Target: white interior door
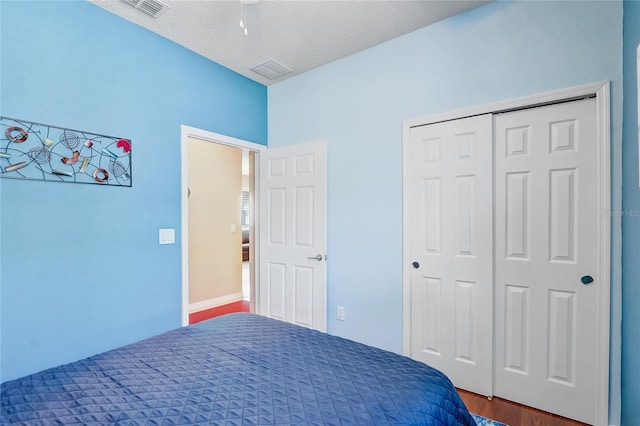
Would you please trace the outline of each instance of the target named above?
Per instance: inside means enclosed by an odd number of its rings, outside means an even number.
[[[599,204],[595,98],[495,115],[495,134],[496,201],[495,234],[495,395],[591,424],[603,421],[596,418],[596,381],[604,365],[598,361],[599,346],[608,344],[597,331],[604,307],[598,301],[598,287],[603,285],[598,268],[599,216],[605,213]]]
[[[410,278],[411,334],[411,357],[424,362],[444,372],[451,379],[455,386],[486,395],[492,395],[492,252],[492,119],[490,114],[475,117],[413,128],[406,157],[409,162],[409,213],[411,274]]]
[[[326,141],[319,141],[273,148],[263,151],[260,156],[260,253],[259,310],[260,314],[326,332]]]

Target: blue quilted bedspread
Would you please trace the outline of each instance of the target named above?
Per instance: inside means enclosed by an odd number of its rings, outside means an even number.
[[[1,384],[0,424],[49,425],[84,424],[158,425],[237,425],[384,425],[476,425],[448,379],[439,371],[405,357],[316,331],[251,314],[231,314],[172,331],[117,349]]]

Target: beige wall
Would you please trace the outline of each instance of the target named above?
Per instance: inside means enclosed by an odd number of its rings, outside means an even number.
[[[188,182],[190,193],[189,202],[189,304],[242,292],[242,273],[240,207],[242,184],[241,163],[242,153],[240,149],[189,138],[188,143]],[[235,233],[231,231],[232,224],[237,228]]]

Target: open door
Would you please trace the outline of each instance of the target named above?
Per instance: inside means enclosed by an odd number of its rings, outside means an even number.
[[[260,155],[260,223],[259,314],[322,331],[327,329],[326,277],[326,140],[266,149]]]

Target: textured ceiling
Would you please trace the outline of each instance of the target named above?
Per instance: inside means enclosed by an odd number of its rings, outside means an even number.
[[[264,0],[252,5],[255,0],[244,0],[248,35],[244,35],[239,25],[241,14],[241,0],[202,0],[198,1],[176,0],[161,0],[171,7],[158,18],[153,18],[119,0],[89,0],[93,3],[146,28],[222,65],[265,85],[271,84],[365,49],[459,13],[490,2],[485,0],[466,1],[462,0],[429,1],[421,0],[369,0],[365,1],[335,0]],[[271,58],[292,69],[290,74],[275,80],[269,80],[249,69]]]

